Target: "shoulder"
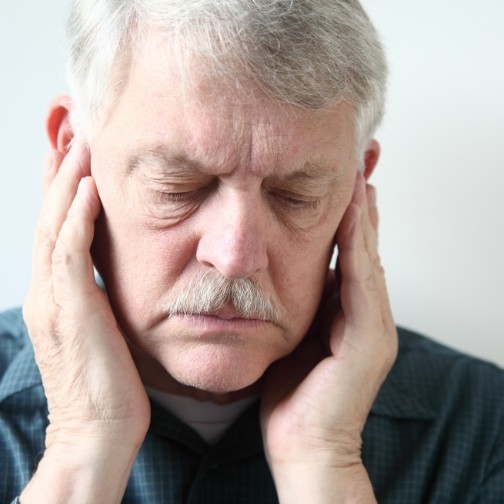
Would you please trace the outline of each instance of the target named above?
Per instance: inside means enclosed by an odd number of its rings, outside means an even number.
[[[30,479],[44,450],[45,431],[47,426],[47,405],[38,369],[35,360],[31,343],[23,320],[21,308],[0,313],[0,446],[1,474],[6,477],[0,479],[0,502],[9,502],[20,493]]]
[[[21,308],[17,308],[0,313],[0,401],[5,407],[5,401],[9,398],[22,392],[41,385],[40,374],[36,365],[33,350],[23,318]]]
[[[0,378],[4,373],[17,354],[23,350],[29,344],[29,340],[26,328],[23,319],[21,308],[16,308],[0,313]]]
[[[364,433],[364,447],[365,461],[381,502],[405,502],[393,499],[403,492],[418,497],[414,502],[504,502],[504,412],[504,371],[497,366],[447,347],[415,332],[400,328],[398,357],[378,395]]]
[[[495,365],[447,347],[429,338],[406,329],[399,328],[399,352],[395,363],[381,389],[373,408],[374,413],[396,418],[423,420],[435,419],[439,422],[454,425],[460,421],[473,425],[473,430],[484,427],[498,438],[503,436],[504,416],[504,371]]]
[[[443,345],[431,339],[407,329],[399,328],[399,351],[396,363],[391,373],[391,378],[402,381],[406,386],[413,386],[422,397],[430,398],[430,402],[445,401],[444,394],[448,392],[453,396],[458,393],[463,393],[467,398],[477,393],[480,399],[486,398],[490,400],[502,398],[504,391],[504,371],[494,364],[474,357]]]
[[[413,420],[432,421],[432,426],[440,430],[442,436],[453,436],[466,442],[471,438],[479,443],[481,449],[486,442],[488,451],[493,451],[496,445],[503,447],[504,437],[504,370],[493,364],[450,348],[412,331],[399,328],[399,350],[397,360],[383,386],[378,398],[375,411],[393,417]]]

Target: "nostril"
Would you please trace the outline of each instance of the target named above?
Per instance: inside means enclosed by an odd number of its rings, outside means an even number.
[[[225,233],[221,234],[207,232],[202,238],[199,243],[197,253],[197,259],[203,266],[216,268],[223,276],[229,278],[248,278],[255,274],[262,269],[267,267],[267,254],[262,240],[258,234],[246,229],[238,230],[228,227]]]
[[[231,190],[226,192],[222,192],[218,207],[212,207],[215,212],[206,214],[205,219],[202,223],[202,231],[197,250],[197,259],[203,266],[216,268],[223,275],[229,278],[248,278],[268,266],[266,239],[267,233],[264,216],[261,216],[257,201],[253,200],[254,194],[235,191]]]

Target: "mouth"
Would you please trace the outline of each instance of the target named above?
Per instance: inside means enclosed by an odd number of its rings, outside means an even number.
[[[238,321],[240,320],[247,321],[268,322],[262,319],[258,316],[246,316],[230,308],[225,307],[214,312],[199,313],[192,314],[193,316],[197,316],[217,318],[222,320],[229,321]]]
[[[249,329],[256,329],[272,322],[271,321],[252,316],[246,316],[234,310],[227,308],[223,308],[212,312],[194,313],[175,313],[169,316],[170,319],[177,319],[182,323],[205,330],[212,330],[239,331]]]
[[[188,311],[177,311],[169,314],[169,318],[178,317],[182,318],[197,319],[199,318],[204,319],[215,319],[215,320],[239,322],[238,321],[263,323],[274,322],[265,318],[259,314],[245,314],[237,310],[230,306],[224,306],[214,310],[206,311],[196,311],[192,312]]]
[[[260,318],[249,317],[245,317],[240,314],[232,313],[224,313],[218,312],[216,313],[177,313],[170,316],[170,318],[177,317],[188,319],[205,319],[225,322],[245,322],[266,323],[271,322]]]

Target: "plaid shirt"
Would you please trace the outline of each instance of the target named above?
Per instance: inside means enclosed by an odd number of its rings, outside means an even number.
[[[363,458],[380,504],[451,503],[504,504],[504,372],[492,365],[463,355],[401,328],[399,356],[373,407],[363,434]],[[278,503],[272,477],[264,457],[256,403],[238,419],[215,446],[209,447],[196,432],[171,415],[153,405],[151,428],[135,461],[123,503],[234,503]],[[47,422],[47,406],[41,381],[20,311],[14,310],[0,315],[0,503],[14,502],[31,477],[44,451],[44,435]]]

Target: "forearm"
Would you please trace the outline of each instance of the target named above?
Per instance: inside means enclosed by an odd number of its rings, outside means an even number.
[[[296,464],[274,469],[274,478],[280,504],[303,504],[307,502],[315,504],[373,504],[377,503],[367,472],[363,465],[357,465],[347,468],[319,467],[313,464]]]
[[[135,458],[140,446],[128,445],[117,443],[113,445],[102,443],[96,445],[91,441],[87,446],[79,447],[56,447],[48,449],[44,455],[33,478],[23,492],[20,498],[20,504],[76,504],[92,502],[98,502],[102,504],[120,503],[123,497],[129,477]]]

